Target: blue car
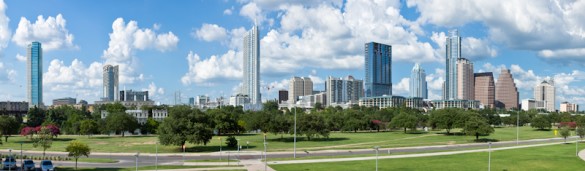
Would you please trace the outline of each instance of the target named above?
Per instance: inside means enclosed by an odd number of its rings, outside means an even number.
[[[32,170],[34,171],[35,169],[36,171],[35,164],[33,161],[34,160],[26,159],[25,161],[24,159],[22,166],[21,166],[23,170],[27,171]]]
[[[40,167],[42,171],[55,171],[53,164],[51,160],[44,160],[40,162],[42,163],[41,164]]]
[[[13,170],[17,168],[16,164],[16,160],[12,157],[7,157],[4,161],[3,165],[3,169],[5,170],[9,170],[9,169]]]

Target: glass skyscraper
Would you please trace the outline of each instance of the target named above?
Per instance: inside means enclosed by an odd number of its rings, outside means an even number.
[[[103,68],[103,101],[111,101],[120,100],[118,92],[119,92],[119,67],[118,65],[114,66],[110,65],[105,65]]]
[[[449,33],[449,37],[446,38],[446,63],[445,82],[443,86],[444,90],[443,91],[443,100],[452,100],[457,99],[457,82],[458,84],[457,77],[457,69],[456,62],[461,56],[461,38],[459,35],[458,30],[451,30]]]
[[[409,87],[411,97],[419,97],[424,99],[428,99],[428,97],[427,92],[428,94],[427,88],[426,75],[425,70],[421,68],[419,64],[417,62],[413,68],[411,72],[410,83]]]
[[[43,106],[43,91],[42,84],[43,80],[42,71],[42,47],[40,42],[33,42],[28,45],[27,52],[27,96],[29,107],[35,106],[39,107]]]
[[[373,97],[387,95],[392,95],[391,64],[392,51],[391,46],[374,42],[370,42],[365,44],[365,74],[366,72],[365,81],[365,97]]]
[[[261,104],[260,87],[260,54],[259,31],[258,26],[255,25],[252,29],[245,34],[243,42],[243,58],[244,63],[243,83],[242,91],[243,95],[247,95],[250,99],[250,104]]]

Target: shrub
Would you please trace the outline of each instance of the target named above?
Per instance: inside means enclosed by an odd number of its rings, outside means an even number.
[[[231,136],[229,136],[226,140],[226,144],[228,147],[232,147],[233,148],[237,146],[237,139],[235,137]]]

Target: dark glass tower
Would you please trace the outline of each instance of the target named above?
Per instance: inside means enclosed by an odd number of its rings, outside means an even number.
[[[42,71],[42,50],[41,43],[37,42],[33,42],[27,46],[27,98],[29,103],[29,107],[38,106],[36,107],[41,107],[43,104],[42,99],[43,101],[43,91],[42,84],[43,80]]]
[[[391,65],[392,51],[391,46],[374,42],[370,42],[365,44],[365,74],[366,72],[365,81],[365,97],[373,97],[387,95],[392,95],[392,88]]]

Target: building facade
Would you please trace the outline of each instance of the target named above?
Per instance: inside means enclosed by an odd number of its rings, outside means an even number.
[[[241,94],[237,94],[237,95],[230,97],[229,101],[229,105],[236,106],[244,106],[248,104],[250,104],[250,98],[246,95]]]
[[[329,106],[333,105],[348,104],[358,104],[360,99],[363,94],[363,80],[357,80],[352,76],[348,76],[344,78],[337,78],[330,76],[326,79],[325,88],[327,99],[325,105]]]
[[[401,96],[380,96],[376,97],[367,97],[361,98],[359,102],[359,106],[372,107],[386,108],[393,107],[397,107],[404,106],[405,104],[406,98],[405,98]]]
[[[543,81],[534,87],[534,99],[538,101],[546,101],[546,110],[550,112],[556,111],[555,110],[555,90],[554,81],[552,80],[547,80]]]
[[[308,77],[292,77],[289,84],[289,88],[288,95],[289,103],[296,103],[300,98],[298,97],[303,96],[312,95],[313,93],[313,84],[312,80]]]
[[[66,97],[64,98],[54,99],[52,104],[53,106],[68,105],[75,105],[77,102],[76,98]]]
[[[9,115],[22,117],[26,115],[28,112],[29,107],[29,103],[27,102],[15,102],[7,101],[4,101],[0,102],[0,115]]]
[[[410,91],[410,97],[419,97],[424,99],[428,99],[428,91],[427,87],[426,74],[424,69],[422,69],[418,63],[416,63],[411,72],[409,89]]]
[[[459,58],[461,58],[461,38],[459,34],[458,30],[450,30],[449,33],[449,37],[446,38],[445,46],[446,50],[446,58],[445,82],[443,86],[443,100],[452,100],[457,99],[458,82],[457,79],[457,68],[456,63]]]
[[[534,99],[525,99],[521,101],[521,109],[524,111],[528,111],[533,109],[538,110],[546,110],[546,106],[547,102],[545,101],[538,101]]]
[[[435,109],[453,108],[472,109],[479,109],[480,103],[479,101],[475,100],[435,100],[431,101],[432,104]]]
[[[288,102],[289,98],[289,91],[285,90],[279,90],[278,102],[279,104]]]
[[[386,95],[392,95],[392,64],[391,60],[392,56],[392,47],[389,45],[382,44],[374,42],[365,43],[365,97],[374,97]]]
[[[502,69],[497,82],[496,83],[496,107],[498,108],[513,109],[518,109],[519,95],[516,85],[514,82],[513,76],[511,74],[509,69],[502,68]]]
[[[560,110],[558,111],[562,112],[566,112],[575,113],[579,111],[579,109],[578,104],[574,104],[567,102],[562,102],[560,105]]]
[[[110,65],[105,65],[103,68],[103,97],[102,101],[115,101],[120,100],[118,92],[119,92],[119,67],[118,65],[114,66]]]
[[[243,62],[244,60],[243,69],[244,70],[243,77],[243,81],[242,94],[247,95],[250,99],[250,104],[261,104],[260,85],[260,48],[259,31],[258,26],[254,25],[245,35],[243,39]]]
[[[475,97],[474,92],[475,94],[474,88],[475,90],[474,81],[474,74],[473,63],[467,59],[465,58],[459,58],[457,61],[457,99],[466,100],[474,100]]]
[[[37,42],[33,42],[27,46],[27,99],[30,107],[36,106],[39,107],[44,107],[43,100],[43,52],[41,43]]]
[[[495,108],[495,86],[493,74],[492,72],[485,72],[481,73],[475,73],[474,76],[474,92],[475,98],[473,99],[480,101],[484,108]]]

